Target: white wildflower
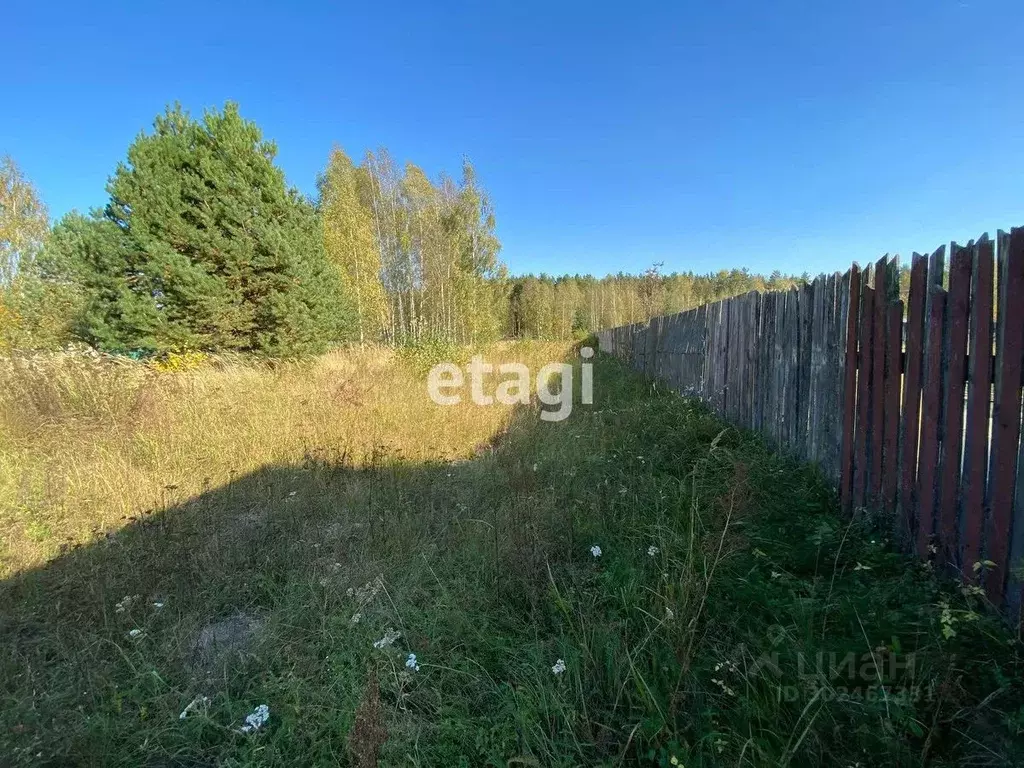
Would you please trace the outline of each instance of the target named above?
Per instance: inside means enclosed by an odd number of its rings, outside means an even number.
[[[567,668],[565,663],[563,659],[559,658],[556,662],[551,668],[553,674],[557,676],[563,674]]]
[[[257,706],[253,712],[246,716],[245,723],[240,730],[243,733],[250,733],[255,731],[262,727],[269,719],[270,714],[268,706],[265,703]]]
[[[123,613],[135,603],[140,597],[139,595],[133,595],[129,596],[126,596],[120,601],[115,604],[115,613]]]
[[[347,596],[355,598],[360,607],[364,607],[376,599],[380,592],[384,590],[384,581],[382,575],[378,575],[376,578],[355,589],[351,588],[347,591]]]
[[[359,624],[362,618],[362,613],[354,613],[350,620],[350,625],[355,625]]]
[[[655,557],[660,551],[658,547],[654,545],[650,545],[647,550],[647,555],[650,557]]]
[[[152,603],[152,607],[156,610],[160,610],[164,608],[165,604],[165,602],[161,601],[155,601]]]
[[[205,712],[206,708],[209,706],[210,700],[207,696],[202,695],[198,695],[191,701],[179,715],[179,719],[184,720],[191,713],[200,709]]]
[[[395,641],[401,637],[401,633],[392,628],[388,628],[383,637],[379,640],[374,642],[374,648],[379,649],[384,649],[393,645]]]
[[[594,558],[600,558],[602,555],[602,550],[599,545],[595,544],[590,548],[590,552]]]
[[[715,678],[711,678],[711,682],[712,682],[719,686],[726,695],[735,697],[736,693],[734,689],[729,686],[724,680]]]
[[[144,633],[142,629],[134,628],[127,633],[127,637],[131,639],[137,639],[143,636]]]
[[[420,666],[417,662],[417,658],[415,653],[409,653],[405,663],[406,668],[410,669],[414,671],[419,671]]]
[[[871,570],[871,567],[864,565],[859,562],[857,562],[853,570],[856,571]]]
[[[670,621],[674,619],[674,613],[670,608],[666,606],[665,611],[665,621]]]

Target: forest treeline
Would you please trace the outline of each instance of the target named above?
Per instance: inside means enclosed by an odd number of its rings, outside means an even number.
[[[0,161],[0,346],[7,349],[56,349],[77,341],[105,351],[144,354],[186,350],[239,351],[288,356],[316,353],[342,342],[471,344],[506,337],[563,339],[688,308],[751,290],[784,289],[807,279],[774,274],[766,278],[741,269],[700,276],[691,272],[662,274],[656,265],[641,275],[510,276],[502,263],[493,207],[470,162],[464,159],[459,176],[432,179],[412,162],[400,167],[386,150],[369,151],[357,162],[335,147],[318,179],[315,200],[290,187],[275,162],[276,146],[231,103],[196,120],[176,104],[157,117],[150,132],[139,133],[108,180],[106,204],[86,214],[71,212],[52,224],[36,191],[10,158]]]

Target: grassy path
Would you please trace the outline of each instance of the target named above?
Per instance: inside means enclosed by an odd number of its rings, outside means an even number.
[[[928,568],[891,552],[882,527],[839,519],[831,492],[812,471],[771,454],[757,438],[728,429],[699,405],[655,390],[607,357],[595,365],[595,404],[558,423],[541,422],[531,407],[496,417],[469,406],[461,416],[408,405],[420,391],[421,361],[391,360],[389,378],[410,390],[398,415],[363,391],[332,395],[362,432],[377,431],[381,419],[415,437],[408,443],[359,452],[326,444],[328,405],[307,423],[295,414],[280,417],[321,432],[317,451],[292,431],[272,435],[252,468],[178,499],[37,567],[14,567],[0,589],[0,764],[165,766],[262,765],[574,766],[615,765],[754,766],[1017,765],[1024,754],[1024,691],[1020,644],[985,613],[979,595],[939,583]],[[237,435],[225,424],[208,450],[197,433],[177,461],[207,461],[244,443],[248,420],[235,414]],[[246,717],[263,703],[270,718],[252,733],[240,732]],[[205,402],[239,399],[222,385],[199,388]],[[175,428],[156,418],[151,432],[134,433],[141,445]],[[25,436],[8,444],[6,457],[28,456]],[[310,386],[334,393],[337,377],[313,378]],[[197,409],[194,379],[176,383]],[[253,373],[261,392],[280,372]]]

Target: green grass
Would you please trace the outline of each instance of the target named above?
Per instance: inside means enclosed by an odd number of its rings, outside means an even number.
[[[1017,765],[1024,759],[1024,690],[1020,646],[971,591],[936,578],[929,568],[891,551],[885,521],[841,519],[832,492],[814,471],[771,453],[757,437],[728,428],[699,404],[659,390],[603,356],[595,364],[595,403],[560,423],[540,422],[534,409],[519,410],[490,448],[471,460],[445,461],[380,451],[358,467],[312,456],[263,467],[183,501],[159,507],[120,530],[7,579],[0,591],[0,763],[43,765],[266,765],[599,766],[629,765],[744,766]],[[202,627],[241,612],[260,627],[245,648],[198,662],[191,646]],[[270,709],[269,723],[252,735],[236,730],[259,703]],[[389,650],[372,645],[391,627],[402,635]],[[187,704],[205,694],[210,703],[179,719]],[[407,653],[416,653],[419,671],[404,668]],[[116,603],[139,595],[122,613]]]

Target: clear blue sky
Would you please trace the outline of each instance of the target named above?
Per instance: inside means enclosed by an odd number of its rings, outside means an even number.
[[[1024,222],[1024,5],[1018,0],[897,0],[841,3],[787,0],[632,3],[500,1],[391,3],[146,2],[90,4],[60,1],[11,4],[4,12],[0,153],[9,152],[38,185],[53,215],[103,204],[105,181],[129,143],[169,101],[178,100],[195,113],[231,98],[280,145],[279,161],[291,182],[308,193],[334,142],[355,154],[385,144],[400,161],[413,160],[431,174],[457,171],[462,155],[470,156],[496,205],[503,257],[514,272],[636,272],[659,260],[666,270],[706,271],[731,266],[814,273],[876,258],[886,251],[907,253]]]

